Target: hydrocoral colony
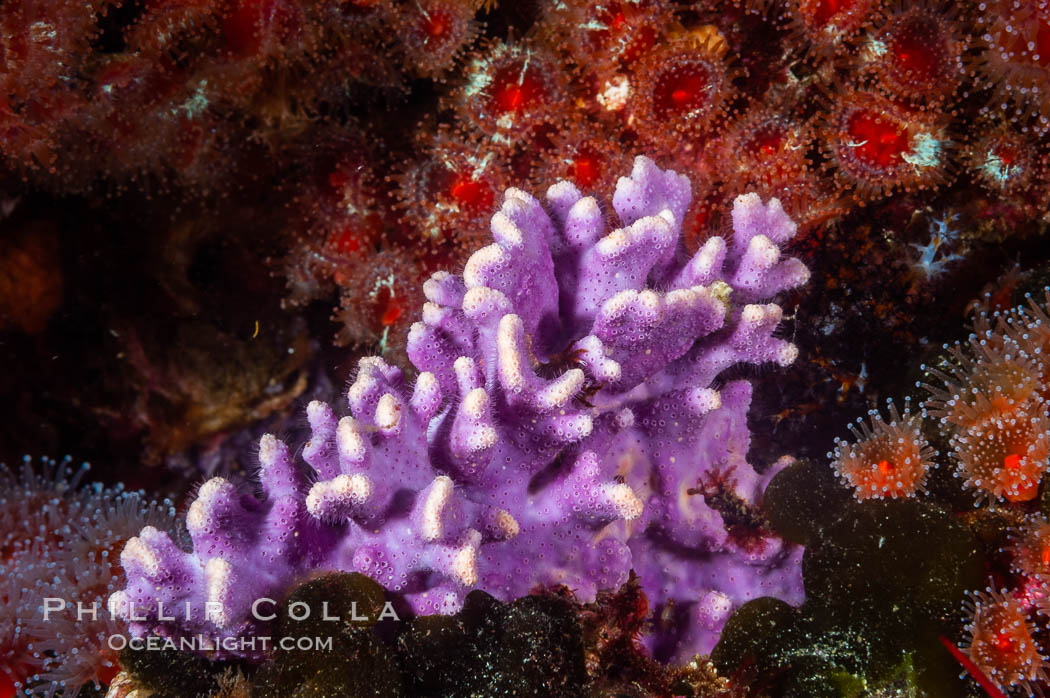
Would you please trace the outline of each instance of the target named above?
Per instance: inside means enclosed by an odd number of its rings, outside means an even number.
[[[1050,417],[1047,413],[1046,377],[1050,375],[1050,294],[1043,308],[1033,301],[1005,313],[981,314],[966,346],[952,346],[941,368],[924,366],[932,382],[920,384],[930,393],[919,416],[906,409],[902,417],[891,404],[889,423],[872,411],[872,428],[854,429],[855,444],[836,441],[832,464],[859,498],[912,496],[923,490],[929,469],[935,466],[936,455],[922,433],[923,419],[933,417],[951,447],[951,456],[957,465],[956,476],[964,479],[964,486],[975,491],[979,499],[1005,499],[1011,503],[1033,500],[1050,459]]]
[[[780,254],[797,229],[775,199],[764,205],[754,193],[738,197],[733,210],[734,238],[713,237],[695,254],[686,253],[680,228],[691,198],[689,180],[640,157],[617,186],[611,203],[623,226],[606,234],[601,205],[564,180],[547,190],[545,205],[519,189],[508,189],[491,226],[495,242],[473,254],[461,276],[438,272],[425,285],[423,320],[413,325],[407,352],[420,374],[410,389],[400,371],[377,357],[363,359],[348,396],[351,415],[340,419],[328,405],[313,401],[306,412],[313,435],[301,453],[313,472],[305,477],[285,443],[266,435],[259,449],[262,500],[247,497],[221,477],[205,483],[186,515],[193,551],[181,551],[166,534],[147,526],[121,553],[129,584],[110,599],[139,635],[231,637],[252,633],[251,600],[276,595],[313,569],[363,571],[399,594],[419,613],[452,613],[475,586],[506,600],[529,592],[539,585],[565,584],[585,600],[625,582],[632,567],[658,609],[675,627],[648,639],[659,655],[681,659],[710,650],[733,608],[762,594],[802,602],[801,550],[766,531],[759,505],[762,491],[779,466],[758,475],[747,462],[750,383],[736,379],[714,389],[719,374],[736,363],[793,362],[796,347],[772,336],[782,316],[781,307],[760,301],[806,282],[809,271],[797,260]],[[182,609],[187,601],[197,612],[190,620],[160,620],[161,609]],[[208,601],[222,604],[222,613],[204,617]]]

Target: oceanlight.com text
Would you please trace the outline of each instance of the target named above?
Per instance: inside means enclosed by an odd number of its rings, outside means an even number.
[[[331,651],[333,646],[333,637],[296,637],[284,636],[275,639],[269,636],[217,638],[200,635],[175,639],[152,636],[139,638],[115,634],[108,637],[107,644],[111,650],[118,652],[128,649],[135,651],[156,651],[173,650],[199,652],[223,650],[229,652],[249,653],[254,652],[266,652],[274,648],[286,651]]]

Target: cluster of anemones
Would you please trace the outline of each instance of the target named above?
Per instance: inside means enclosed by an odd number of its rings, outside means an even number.
[[[967,636],[961,647],[970,663],[967,668],[979,682],[991,682],[1001,690],[1019,689],[1029,696],[1042,695],[1041,690],[1049,678],[1050,660],[1045,645],[1041,645],[1036,619],[1050,614],[1050,525],[1042,514],[1022,514],[1021,523],[1014,531],[1009,544],[1000,551],[1010,562],[1010,586],[997,591],[991,587],[971,593],[962,608],[968,620],[965,630]]]
[[[120,669],[116,654],[107,639],[125,631],[124,623],[105,612],[106,599],[125,582],[119,558],[125,543],[146,524],[171,530],[175,512],[170,502],[149,502],[142,493],[81,483],[88,466],[75,467],[69,458],[59,461],[44,459],[36,467],[27,457],[19,472],[0,464],[0,623],[0,697],[20,694],[76,696],[84,684],[107,685]],[[57,600],[65,601],[66,609],[58,610]],[[45,602],[52,613],[44,615]]]
[[[925,404],[927,412],[938,419],[941,430],[949,439],[958,468],[957,474],[982,497],[1003,498],[1011,502],[1029,501],[1036,496],[1050,456],[1050,429],[1044,383],[1050,367],[1044,345],[1050,328],[1045,310],[1030,300],[1030,305],[992,316],[982,313],[966,348],[955,346],[944,366],[925,369],[934,382],[924,385],[931,395]]]
[[[315,127],[322,135],[331,121],[317,118],[377,85],[396,87],[418,77],[441,79],[477,34],[478,0],[420,0],[412,3],[374,2],[319,2],[232,0],[178,1],[129,9],[114,0],[24,2],[16,0],[0,6],[0,152],[9,163],[41,180],[80,189],[100,178],[121,183],[140,175],[162,176],[200,190],[235,185],[240,164],[258,165],[259,155],[284,149],[303,130]]]
[[[636,148],[644,148],[663,163],[690,174],[697,203],[684,226],[691,244],[700,245],[707,230],[724,222],[732,197],[744,189],[779,198],[805,231],[842,217],[858,204],[874,205],[900,192],[942,192],[963,167],[995,198],[959,201],[960,207],[981,207],[984,218],[1017,209],[1033,212],[1046,200],[1047,146],[1022,116],[998,119],[999,110],[976,98],[985,88],[985,75],[968,58],[977,41],[969,14],[928,3],[902,3],[890,8],[874,2],[793,2],[775,10],[766,3],[717,3],[684,11],[663,0],[572,2],[544,6],[532,31],[521,40],[486,37],[464,58],[462,78],[451,82],[439,102],[437,128],[424,128],[386,183],[389,196],[399,203],[399,215],[384,231],[415,241],[414,253],[441,257],[455,267],[484,230],[483,218],[509,180],[567,178],[586,191],[605,191]],[[353,336],[379,337],[405,328],[383,326],[343,310]],[[370,291],[376,280],[351,264],[349,288]],[[418,256],[402,267],[406,276],[420,266]]]
[[[531,5],[455,0],[320,2],[180,1],[121,11],[114,0],[18,2],[0,7],[0,112],[0,151],[8,165],[38,182],[65,189],[126,182],[138,174],[178,184],[190,193],[231,196],[268,212],[292,242],[283,267],[295,302],[341,296],[336,316],[344,340],[377,348],[400,345],[407,330],[406,309],[420,299],[403,296],[436,268],[456,268],[473,249],[507,183],[568,178],[585,191],[607,191],[634,154],[643,150],[692,178],[696,204],[684,226],[692,245],[727,221],[732,198],[744,190],[779,198],[805,233],[864,205],[876,205],[901,192],[918,197],[909,210],[934,199],[964,167],[987,194],[937,202],[939,210],[962,209],[967,219],[1011,220],[1044,210],[1050,190],[1047,137],[1038,131],[1046,111],[1046,3],[994,3],[986,13],[969,3],[786,0],[676,4],[663,0],[569,0]]]
[[[1029,297],[1027,304],[1002,313],[979,312],[968,342],[950,348],[938,366],[924,367],[929,381],[919,384],[930,394],[918,414],[905,407],[902,414],[890,403],[888,421],[872,410],[870,426],[858,419],[852,442],[837,440],[834,451],[828,455],[839,475],[859,499],[912,497],[924,491],[928,474],[938,454],[928,443],[937,433],[948,443],[956,477],[975,495],[977,505],[992,504],[1017,525],[1010,542],[1001,552],[1010,563],[1008,590],[977,592],[966,605],[969,641],[962,647],[969,669],[979,681],[988,681],[1004,690],[1017,687],[1031,695],[1039,683],[1047,681],[1047,655],[1039,645],[1032,621],[1034,614],[1050,612],[1050,523],[1031,509],[1050,462],[1050,433],[1046,381],[1050,371],[1050,288],[1041,304]]]
[[[1044,383],[1050,369],[1050,322],[1045,309],[1031,300],[1029,306],[990,316],[982,312],[967,344],[951,347],[940,366],[923,367],[931,381],[921,384],[930,394],[920,414],[913,414],[906,408],[902,417],[891,404],[889,422],[873,411],[871,426],[852,427],[855,443],[838,442],[829,457],[845,482],[853,487],[858,498],[911,496],[921,491],[935,453],[921,429],[936,425],[950,445],[957,476],[977,494],[978,502],[985,500],[1029,501],[1036,496],[1050,457],[1050,421]]]

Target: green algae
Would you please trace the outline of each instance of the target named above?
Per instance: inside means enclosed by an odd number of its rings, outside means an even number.
[[[734,676],[748,670],[771,686],[773,696],[821,696],[902,695],[925,695],[934,698],[964,696],[971,687],[959,679],[960,667],[942,645],[940,636],[952,637],[958,624],[958,609],[968,590],[986,585],[984,548],[967,525],[945,508],[921,499],[857,502],[834,490],[819,468],[799,462],[779,474],[770,485],[765,499],[769,520],[784,537],[807,545],[802,567],[808,600],[798,609],[772,599],[758,599],[741,607],[729,621],[711,657],[723,675]]]

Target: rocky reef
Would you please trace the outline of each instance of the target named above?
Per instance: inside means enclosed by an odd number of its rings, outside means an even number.
[[[45,5],[5,2],[0,20],[7,33],[0,65],[4,236],[0,257],[10,260],[0,281],[0,324],[17,329],[6,358],[34,369],[24,384],[45,385],[9,437],[21,450],[60,448],[45,423],[106,432],[84,457],[118,449],[128,462],[145,449],[151,462],[222,459],[215,454],[226,433],[287,409],[302,387],[290,380],[282,400],[272,400],[262,379],[278,368],[267,352],[246,352],[241,399],[226,405],[211,387],[232,371],[165,353],[171,338],[143,333],[138,300],[178,317],[178,341],[203,349],[251,337],[257,319],[264,341],[300,329],[278,322],[289,315],[311,319],[311,334],[338,362],[353,363],[356,352],[377,353],[407,369],[403,348],[427,278],[439,269],[457,269],[479,245],[492,210],[507,185],[539,187],[565,177],[584,190],[608,191],[638,151],[691,178],[697,200],[683,229],[696,246],[710,230],[728,231],[734,197],[747,190],[779,199],[802,230],[800,255],[815,273],[814,302],[801,304],[799,379],[761,425],[797,436],[838,426],[815,405],[841,399],[851,419],[871,406],[849,387],[867,379],[896,393],[894,358],[880,347],[901,344],[910,355],[951,335],[965,302],[1037,247],[1049,196],[1045,53],[1038,50],[1046,10],[1039,4],[816,2],[773,0],[479,3],[471,1],[329,3],[316,6],[283,0],[266,11],[250,3],[195,2],[157,8],[108,0],[82,4],[51,0]],[[24,334],[89,346],[91,355],[136,357],[92,367],[77,410],[46,397],[86,371],[76,361],[41,350]],[[269,311],[251,319],[193,315],[192,305],[231,307],[249,301],[215,302],[214,288],[240,275],[237,288],[265,294]],[[21,229],[42,223],[56,231],[59,245],[45,232],[21,249]],[[82,258],[121,273],[98,274]],[[194,418],[171,434],[181,412]]]
[[[576,696],[1021,696],[1048,693],[1050,520],[1046,237],[1050,229],[1050,5],[1044,0],[525,0],[511,3],[474,0],[7,0],[0,3],[0,367],[0,474],[0,697],[333,695]],[[120,651],[120,642],[188,639],[198,634],[221,640],[331,637],[335,651],[242,647]],[[291,611],[343,595],[387,618],[297,625]],[[76,619],[79,608],[110,598],[135,601],[123,616]],[[38,456],[69,453],[92,462],[92,483],[71,463]],[[639,152],[652,159],[618,187]]]
[[[548,696],[555,698],[608,695],[701,698],[729,698],[741,687],[720,676],[708,662],[699,661],[682,668],[655,663],[637,644],[649,606],[634,578],[615,593],[600,593],[594,603],[582,604],[565,588],[504,603],[479,590],[467,595],[462,609],[453,615],[418,617],[396,634],[372,620],[381,614],[385,591],[373,581],[359,574],[329,574],[297,586],[275,612],[274,641],[279,647],[282,638],[333,637],[332,647],[326,651],[277,650],[272,663],[259,668],[206,661],[195,655],[169,650],[154,652],[125,650],[120,659],[126,670],[114,680],[112,696],[147,698],[263,696],[368,696],[387,697]],[[294,603],[317,607],[327,602],[333,614],[343,619],[337,627],[319,619],[293,620]],[[370,620],[348,620],[356,615]]]

